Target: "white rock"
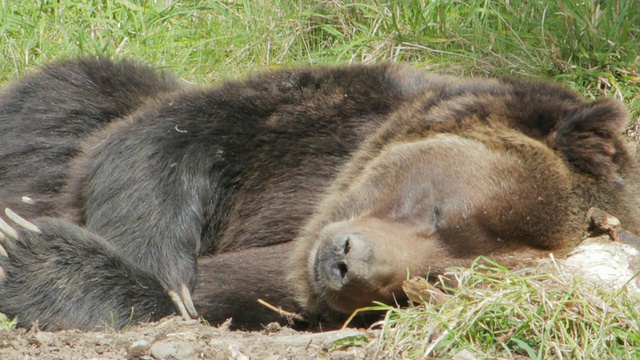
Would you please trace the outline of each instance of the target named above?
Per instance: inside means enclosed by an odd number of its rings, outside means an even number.
[[[618,242],[615,242],[601,237],[587,239],[568,255],[565,264],[568,270],[575,276],[586,282],[596,285],[601,288],[606,289],[619,290],[626,285],[628,290],[635,293],[640,294],[640,286],[638,283],[638,278],[633,279],[640,267],[640,251],[634,246]]]

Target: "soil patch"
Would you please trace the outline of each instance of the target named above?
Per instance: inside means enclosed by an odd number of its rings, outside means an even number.
[[[225,326],[211,327],[196,321],[185,321],[178,317],[170,317],[155,323],[142,324],[120,331],[85,332],[76,330],[69,330],[54,332],[41,331],[36,328],[27,329],[0,330],[0,358],[5,359],[213,359],[266,359],[270,360],[287,359],[366,359],[371,357],[371,350],[360,344],[366,344],[377,336],[376,331],[352,329],[320,333],[301,332],[274,324],[267,325],[263,331],[248,332],[228,330]]]

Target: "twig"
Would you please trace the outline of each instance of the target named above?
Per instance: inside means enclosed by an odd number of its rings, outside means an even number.
[[[306,322],[307,320],[303,315],[296,313],[291,312],[284,310],[281,308],[271,304],[261,299],[258,299],[257,302],[289,320],[293,319],[294,320]]]

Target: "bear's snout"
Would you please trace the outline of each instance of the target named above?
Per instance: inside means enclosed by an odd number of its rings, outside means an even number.
[[[364,236],[360,234],[341,234],[328,241],[327,245],[323,248],[319,249],[317,270],[326,278],[328,286],[334,290],[338,290],[342,287],[347,286],[361,279],[367,279],[368,265],[372,257],[372,253],[370,245]]]
[[[414,235],[411,227],[381,219],[371,218],[362,218],[346,221],[327,224],[319,234],[319,244],[310,258],[310,266],[313,290],[320,297],[334,310],[347,314],[359,308],[369,306],[374,302],[393,304],[404,297],[401,288],[411,262],[411,256],[426,257],[433,246],[422,246],[425,240]],[[417,269],[417,273],[425,273]]]

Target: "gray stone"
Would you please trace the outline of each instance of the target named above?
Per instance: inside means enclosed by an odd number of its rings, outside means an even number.
[[[153,357],[157,359],[185,359],[195,354],[197,349],[194,349],[194,345],[188,342],[184,341],[172,341],[166,340],[164,341],[159,341],[153,344],[150,349],[150,352]]]
[[[130,359],[134,359],[142,357],[147,355],[150,347],[149,342],[143,339],[135,342],[129,346],[128,353],[129,360]]]

